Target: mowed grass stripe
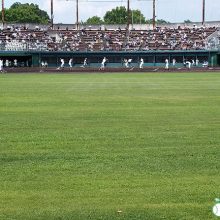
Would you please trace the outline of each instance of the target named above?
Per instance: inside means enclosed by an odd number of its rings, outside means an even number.
[[[220,75],[215,73],[185,74],[176,73],[168,74],[161,73],[151,74],[66,74],[10,74],[0,75],[0,160],[1,166],[0,187],[0,219],[133,219],[215,219],[212,210],[215,197],[220,197],[219,174],[220,114]]]

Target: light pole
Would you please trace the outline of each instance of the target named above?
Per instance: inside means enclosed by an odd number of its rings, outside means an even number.
[[[4,7],[4,0],[2,0],[2,19],[3,29],[4,27],[5,20]]]
[[[155,25],[156,21],[155,23],[156,16],[155,9],[155,0],[153,0],[153,20],[152,18],[153,25],[153,29],[155,29]]]
[[[78,0],[76,0],[76,29],[79,30],[79,13]]]
[[[127,0],[127,28],[129,31],[130,19],[130,0]]]
[[[202,25],[204,25],[205,21],[205,0],[203,0],[202,9]]]
[[[51,27],[53,30],[53,23],[54,25],[53,20],[54,16],[53,11],[53,0],[51,0]]]

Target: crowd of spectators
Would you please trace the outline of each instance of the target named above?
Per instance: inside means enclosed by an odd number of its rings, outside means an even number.
[[[216,27],[182,27],[180,26],[176,28],[158,27],[153,30],[123,30],[119,28],[115,30],[91,30],[93,29],[70,30],[67,28],[62,30],[60,29],[50,29],[40,28],[37,26],[33,29],[26,28],[25,26],[18,27],[14,26],[9,26],[0,31],[0,50],[32,50],[55,51],[126,51],[171,50],[201,50],[206,49],[206,38],[216,31]]]

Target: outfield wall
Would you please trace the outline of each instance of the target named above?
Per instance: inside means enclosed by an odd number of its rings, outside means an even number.
[[[8,59],[13,66],[13,60],[17,58],[18,66],[27,67],[39,67],[42,61],[47,62],[49,67],[56,67],[60,66],[60,58],[63,58],[65,61],[65,65],[67,68],[69,59],[73,57],[73,67],[78,67],[82,65],[85,57],[88,61],[88,66],[93,67],[99,67],[104,56],[108,59],[107,63],[106,63],[108,67],[116,67],[120,68],[124,66],[123,59],[132,59],[132,66],[138,66],[141,58],[144,58],[144,67],[155,66],[164,66],[165,59],[168,59],[171,64],[174,57],[177,63],[176,66],[183,66],[183,62],[188,60],[188,61],[199,59],[199,66],[202,66],[203,61],[208,61],[210,67],[216,67],[220,66],[220,54],[217,50],[211,51],[204,50],[194,51],[183,50],[181,51],[126,51],[114,52],[110,51],[92,52],[61,52],[36,51],[32,52],[30,51],[26,52],[22,51],[0,51],[0,56],[4,62]]]

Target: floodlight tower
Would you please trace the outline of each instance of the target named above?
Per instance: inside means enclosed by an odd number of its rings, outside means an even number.
[[[152,21],[153,25],[153,29],[155,29],[156,18],[155,7],[155,0],[153,0],[153,17]]]
[[[4,0],[2,0],[2,19],[3,29],[4,27],[5,20],[4,7]]]
[[[202,25],[204,25],[205,21],[205,0],[203,0],[202,7]]]
[[[54,25],[53,20],[54,16],[53,11],[53,0],[51,0],[51,27],[53,30],[53,23]]]
[[[130,19],[130,0],[127,0],[127,28],[129,31]]]
[[[79,9],[78,0],[76,0],[76,29],[79,30]]]

